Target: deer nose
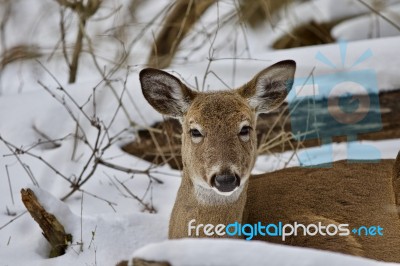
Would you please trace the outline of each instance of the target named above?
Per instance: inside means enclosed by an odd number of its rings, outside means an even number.
[[[233,174],[218,174],[213,176],[212,181],[212,186],[213,186],[219,190],[217,191],[224,192],[230,192],[240,185],[240,179],[237,175]]]

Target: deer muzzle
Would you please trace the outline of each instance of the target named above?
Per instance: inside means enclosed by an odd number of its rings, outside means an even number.
[[[240,186],[240,177],[237,175],[233,173],[224,173],[222,174],[217,174],[212,177],[211,181],[211,185],[221,192],[228,193],[226,192],[231,192]]]

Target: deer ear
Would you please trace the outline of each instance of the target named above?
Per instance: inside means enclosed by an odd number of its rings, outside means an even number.
[[[242,87],[238,89],[238,93],[243,97],[247,99],[251,107],[256,110],[257,114],[262,113],[266,113],[278,107],[282,104],[288,93],[291,89],[293,84],[296,65],[295,61],[291,60],[284,60],[286,61],[281,61],[265,69],[259,73],[249,82]]]
[[[166,115],[178,118],[182,117],[187,110],[197,93],[188,88],[178,79],[176,77],[158,69],[146,68],[140,72],[139,76],[143,95],[152,107],[160,113]]]

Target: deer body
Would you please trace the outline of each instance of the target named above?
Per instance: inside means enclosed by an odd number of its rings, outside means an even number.
[[[320,221],[323,225],[334,224],[349,224],[349,230],[363,226],[381,226],[383,235],[367,236],[363,229],[360,236],[351,232],[349,236],[305,236],[289,237],[284,243],[296,246],[304,246],[362,256],[374,259],[395,262],[400,262],[400,232],[400,222],[393,185],[393,166],[396,160],[383,160],[379,163],[350,163],[343,161],[333,163],[333,168],[289,168],[263,175],[253,176],[250,180],[248,192],[248,199],[246,207],[249,211],[249,215],[246,219],[249,223],[266,220],[273,223],[280,221],[284,223],[291,223],[314,224]],[[283,243],[279,237],[268,238],[257,236],[256,240],[265,240],[276,243]],[[400,165],[400,155],[396,163]]]
[[[384,230],[382,236],[360,236],[353,234],[342,236],[338,235],[292,236],[283,241],[278,237],[256,235],[253,239],[328,250],[388,261],[400,261],[400,222],[397,208],[400,156],[395,160],[383,160],[377,164],[335,162],[332,168],[291,168],[256,176],[249,177],[256,158],[257,139],[255,130],[257,115],[277,108],[284,100],[293,83],[295,68],[295,62],[289,60],[280,62],[260,72],[248,83],[236,90],[204,93],[196,92],[188,88],[174,76],[156,69],[145,69],[139,74],[143,93],[148,102],[160,113],[180,119],[182,126],[182,150],[183,172],[182,181],[170,219],[169,238],[195,237],[188,230],[189,223],[194,219],[196,224],[220,224],[241,223],[256,224],[260,222],[291,224],[295,222],[307,225],[320,222],[322,226],[349,224],[349,230],[363,226],[380,226]],[[210,237],[200,229],[199,237]],[[211,237],[219,237],[216,233]]]

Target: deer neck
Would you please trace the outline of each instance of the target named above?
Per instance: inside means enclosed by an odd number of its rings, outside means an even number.
[[[188,232],[188,224],[191,220],[195,219],[194,225],[203,224],[213,224],[214,226],[218,224],[226,224],[237,222],[242,223],[244,208],[246,203],[247,191],[247,184],[238,189],[230,196],[219,195],[214,190],[202,187],[194,184],[186,171],[183,171],[183,175],[181,184],[177,194],[177,197],[171,214],[169,228],[169,238],[178,238],[189,237]],[[199,237],[204,237],[204,235],[200,233]]]

